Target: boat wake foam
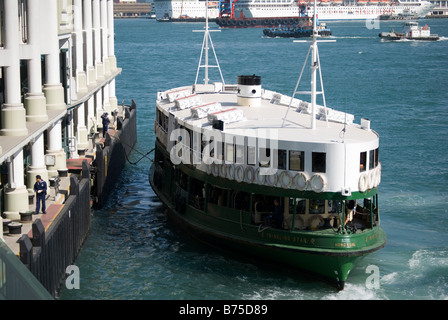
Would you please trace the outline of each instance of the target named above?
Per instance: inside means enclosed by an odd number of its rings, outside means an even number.
[[[431,249],[420,249],[414,252],[408,262],[408,269],[401,271],[396,271],[382,276],[380,280],[382,286],[390,286],[398,289],[405,299],[408,297],[436,300],[448,300],[448,276],[446,271],[448,270],[448,249],[444,248],[433,248]]]

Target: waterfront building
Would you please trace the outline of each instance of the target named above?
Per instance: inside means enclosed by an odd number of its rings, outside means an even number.
[[[436,18],[441,17],[439,18],[444,18],[448,17],[448,0],[429,0],[430,3],[434,6],[431,11],[430,13],[430,17],[432,18]]]
[[[114,45],[113,0],[1,0],[0,5],[0,154],[1,173],[0,184],[1,217],[13,220],[20,220],[19,212],[29,210],[29,200],[33,195],[33,186],[38,175],[48,182],[68,173],[67,160],[82,157],[88,152],[94,154],[95,146],[92,139],[102,127],[101,116],[105,111],[110,114],[118,108],[115,93],[115,77],[122,71],[117,66]]]

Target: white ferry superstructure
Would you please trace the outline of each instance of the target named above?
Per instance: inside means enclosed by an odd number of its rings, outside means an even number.
[[[412,14],[416,18],[423,18],[430,12],[434,5],[428,1],[420,0],[360,0],[356,1],[344,0],[320,0],[317,4],[317,12],[319,20],[358,20],[373,19],[385,14],[400,14],[406,12]],[[208,15],[209,19],[214,19],[226,16],[235,19],[262,18],[280,18],[299,17],[305,5],[308,16],[313,16],[313,7],[309,1],[295,0],[222,0],[220,1],[209,1]],[[181,20],[186,18],[201,19],[205,18],[205,13],[206,1],[196,0],[154,0],[157,20],[168,19],[172,21]]]

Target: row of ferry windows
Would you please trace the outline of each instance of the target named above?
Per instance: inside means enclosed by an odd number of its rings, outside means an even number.
[[[229,163],[256,165],[257,159],[256,148],[253,146],[246,146],[234,144],[226,144],[223,142],[220,149],[217,153],[216,158]],[[305,151],[285,150],[274,150],[277,154],[277,164],[273,163],[272,167],[285,170],[300,171],[305,171]],[[379,162],[379,149],[377,148],[372,150],[366,151],[360,153],[360,172],[372,169],[378,166]],[[318,173],[326,173],[326,153],[322,152],[312,152],[312,171]],[[258,159],[258,165],[261,167],[271,167],[271,149],[267,148],[259,148]],[[157,121],[164,131],[168,132],[168,117],[165,116],[157,109]],[[190,146],[193,146],[193,135],[190,129],[186,129],[190,138]],[[211,148],[209,157],[215,157],[215,153],[213,148]],[[202,143],[201,148],[202,153],[204,145]],[[180,127],[185,129],[183,126]],[[202,142],[202,134],[201,139]]]
[[[264,148],[260,147],[258,150],[258,165],[261,167],[270,167],[284,170],[301,171],[305,171],[305,151]],[[257,150],[255,146],[248,146],[236,144],[231,144],[222,142],[215,144],[209,140],[210,150],[209,157],[222,160],[226,163],[231,163],[253,165],[257,165]],[[312,171],[318,173],[326,173],[326,153],[322,152],[312,152],[311,158],[312,164]],[[190,129],[186,129],[190,139],[188,147],[194,146],[194,138]],[[202,140],[201,134],[201,153],[203,153],[205,144]],[[213,149],[216,144],[218,150]],[[185,129],[183,125],[180,129]],[[182,142],[186,145],[186,140]]]
[[[377,148],[369,151],[365,151],[360,153],[360,172],[363,172],[367,170],[367,158],[369,159],[368,164],[369,170],[374,168],[378,166],[379,162],[379,149]]]

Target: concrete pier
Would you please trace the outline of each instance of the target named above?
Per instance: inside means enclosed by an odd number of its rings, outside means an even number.
[[[23,1],[8,0],[0,2],[0,162],[0,266],[13,255],[18,257],[53,296],[62,277],[61,266],[72,263],[90,228],[88,217],[91,205],[101,206],[105,202],[114,182],[124,166],[125,158],[135,142],[136,136],[135,106],[119,106],[115,94],[115,78],[121,73],[114,51],[114,33],[113,0],[57,0]],[[0,299],[9,299],[2,294],[7,291],[13,298],[18,296],[17,289],[20,275],[13,263],[1,270]],[[49,188],[47,195],[47,214],[32,214],[35,210],[35,195],[33,189],[37,174],[45,180]],[[108,132],[102,137],[102,116],[105,111],[109,114],[110,123]],[[36,242],[33,228],[36,224],[42,227],[39,237],[45,237],[46,241]],[[65,259],[56,266],[44,264],[53,261],[53,255],[61,255]],[[75,254],[66,255],[58,243],[69,246]],[[64,234],[70,227],[73,232]],[[21,279],[26,283],[29,276]],[[78,221],[78,215],[85,217]],[[26,284],[21,288],[31,288]]]

